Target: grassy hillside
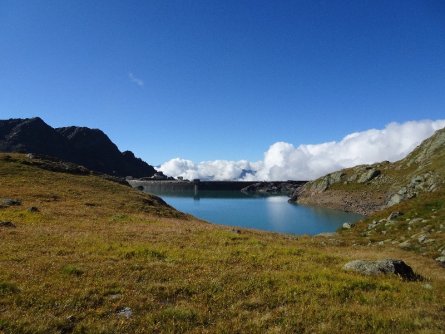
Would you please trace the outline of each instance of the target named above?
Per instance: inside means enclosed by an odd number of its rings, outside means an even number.
[[[369,215],[403,201],[412,199],[424,193],[440,192],[445,190],[445,128],[436,132],[433,136],[426,140],[404,159],[394,163],[384,162],[371,165],[363,165],[341,170],[327,175],[306,184],[298,190],[293,199],[300,203],[325,206],[344,210],[357,212],[365,215]]]
[[[0,333],[208,333],[265,333],[377,333],[439,333],[445,331],[445,278],[442,270],[434,261],[397,247],[360,245],[350,246],[355,236],[299,237],[212,225],[179,213],[156,198],[100,177],[48,171],[29,164],[25,156],[0,154],[0,199],[10,198],[21,200],[21,205],[3,206],[0,210],[0,221],[11,221],[16,227],[0,226]],[[342,266],[351,259],[389,258],[402,258],[418,273],[425,277],[425,281],[407,282],[395,277],[370,277],[342,271]]]

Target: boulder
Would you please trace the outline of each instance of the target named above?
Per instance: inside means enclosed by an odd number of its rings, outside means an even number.
[[[438,262],[440,262],[438,263],[445,267],[445,256],[440,256],[434,259]]]
[[[415,274],[411,267],[407,265],[404,261],[400,260],[392,259],[385,259],[383,260],[370,261],[366,260],[355,260],[348,263],[344,265],[343,269],[347,271],[352,271],[357,272],[361,274],[368,275],[395,275],[405,280],[412,281],[422,279],[419,275]]]
[[[398,218],[403,215],[403,213],[398,211],[396,211],[392,212],[388,217],[387,220],[392,221],[390,220],[394,220]]]
[[[351,229],[353,226],[354,225],[347,222],[345,222],[345,224],[344,222],[342,226],[343,228],[344,229]]]
[[[357,181],[359,183],[365,183],[370,181],[375,178],[381,174],[381,171],[377,169],[373,168],[371,168],[361,175]]]
[[[9,221],[0,221],[0,229],[1,227],[8,228],[15,228],[16,226],[15,224]]]
[[[6,207],[11,206],[17,206],[21,205],[21,201],[17,199],[13,199],[7,198],[2,200],[1,199],[0,206]]]

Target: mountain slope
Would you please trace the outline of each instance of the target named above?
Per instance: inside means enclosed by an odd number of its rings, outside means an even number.
[[[39,168],[26,155],[0,153],[0,222],[9,222],[0,225],[0,333],[289,333],[441,333],[445,328],[443,309],[445,298],[445,279],[442,269],[425,257],[399,249],[356,247],[347,247],[342,239],[299,237],[208,224],[178,212],[157,198],[94,175],[83,175],[55,172]],[[347,261],[361,259],[401,258],[428,281],[406,282],[394,276],[364,276],[341,269]]]
[[[132,152],[128,151],[122,153],[113,142],[109,139],[107,135],[100,130],[74,126],[54,129],[48,125],[41,119],[37,117],[28,119],[20,119],[0,120],[0,152],[22,152],[43,154],[59,158],[60,159],[82,165],[92,170],[113,175],[125,177],[125,176],[144,177],[151,176],[156,172],[154,168],[135,156]]]
[[[302,204],[319,205],[368,215],[405,200],[413,198],[424,192],[435,192],[443,188],[445,176],[445,129],[440,129],[433,136],[426,140],[404,159],[394,163],[384,162],[371,165],[362,165],[342,170],[332,173],[310,182],[297,190],[294,194],[292,200]]]

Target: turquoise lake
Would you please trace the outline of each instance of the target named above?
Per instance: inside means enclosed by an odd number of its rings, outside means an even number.
[[[324,232],[333,232],[345,222],[354,222],[360,219],[360,215],[329,209],[319,208],[288,203],[288,197],[284,196],[256,197],[247,196],[239,192],[210,192],[199,197],[187,196],[176,196],[171,193],[165,194],[159,193],[155,194],[161,197],[169,204],[179,210],[193,215],[199,218],[213,223],[238,227],[294,234],[304,234],[313,235]]]

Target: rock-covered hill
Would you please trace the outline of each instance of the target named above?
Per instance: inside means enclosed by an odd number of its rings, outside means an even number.
[[[41,118],[0,120],[0,152],[21,152],[43,154],[85,166],[89,169],[116,176],[150,177],[156,172],[154,168],[142,160],[135,157],[133,153],[129,151],[121,152],[102,130],[74,126],[59,128],[53,128],[46,124]]]
[[[426,140],[405,158],[395,163],[383,162],[370,165],[362,165],[334,172],[306,184],[295,192],[291,201],[306,204],[316,205],[360,213],[366,215],[373,213],[417,196],[422,193],[439,191],[444,188],[445,172],[445,128],[437,131],[434,135]]]

